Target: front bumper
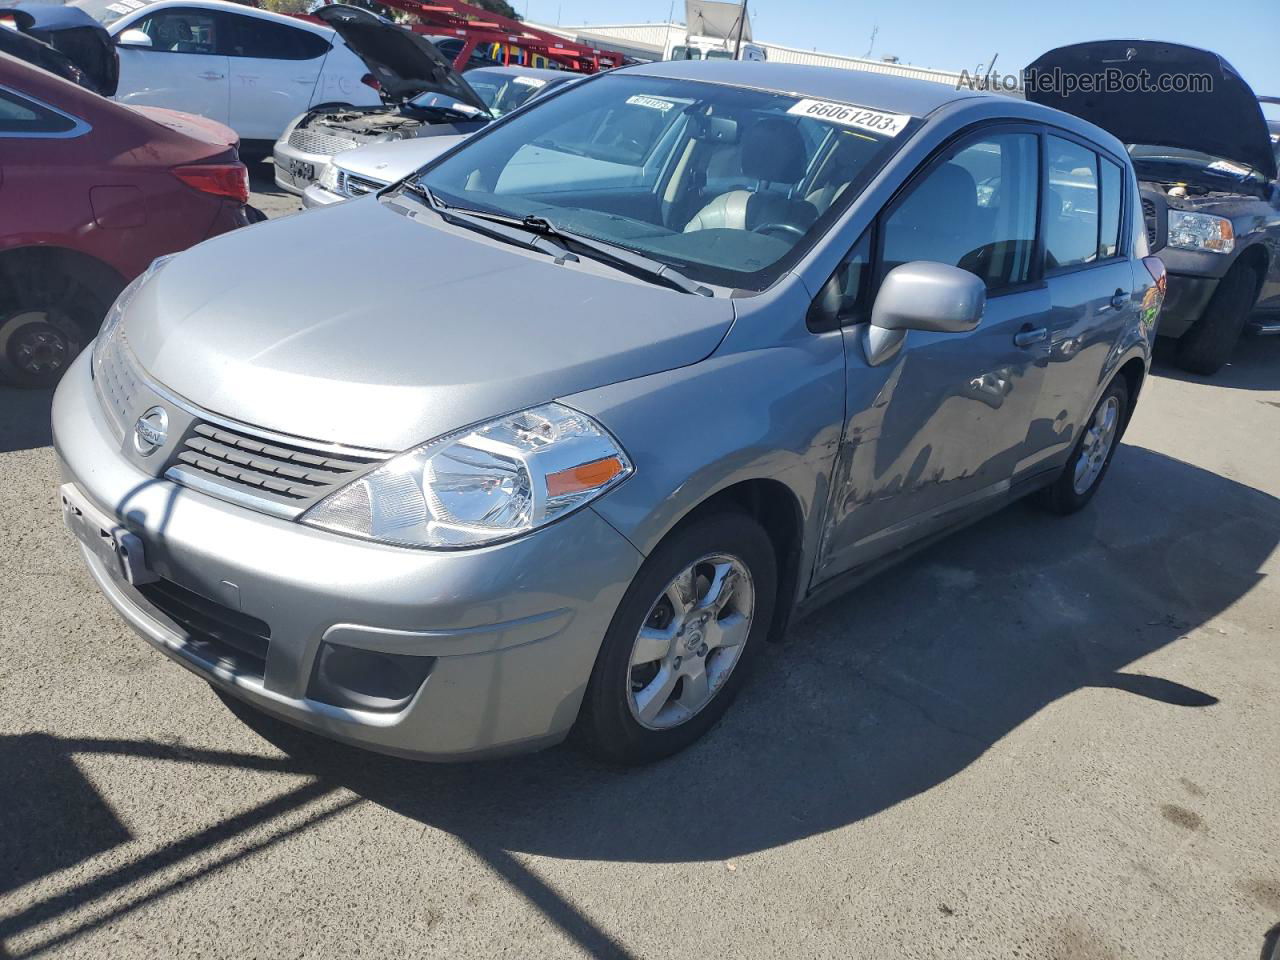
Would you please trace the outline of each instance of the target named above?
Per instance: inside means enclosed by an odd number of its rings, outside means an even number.
[[[276,185],[281,189],[296,196],[301,196],[306,188],[322,175],[325,167],[333,160],[333,155],[305,152],[289,144],[285,138],[277,141],[273,149],[274,172]]]
[[[86,548],[81,550],[104,595],[141,636],[176,662],[265,712],[329,737],[389,753],[424,759],[447,759],[536,748],[563,739],[576,717],[596,654],[613,614],[643,557],[590,507],[523,539],[486,548],[452,552],[414,550],[366,543],[241,508],[142,472],[123,456],[93,390],[87,349],[63,378],[52,408],[54,440],[64,477],[91,505],[144,541],[149,567],[169,584],[245,619],[270,626],[261,674],[209,653],[210,646],[180,621],[167,617]],[[401,708],[390,712],[337,706],[315,697],[318,658],[326,644],[395,655],[436,658],[424,682]]]
[[[331,205],[342,202],[348,199],[323,187],[318,183],[312,183],[303,191],[302,198],[304,208],[309,209]]]
[[[1167,292],[1158,322],[1157,333],[1162,336],[1177,338],[1183,336],[1203,313],[1219,282],[1218,278],[1171,273],[1167,274]]]

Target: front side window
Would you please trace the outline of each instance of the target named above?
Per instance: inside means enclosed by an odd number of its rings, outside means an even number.
[[[983,279],[990,291],[1018,285],[1031,280],[1039,188],[1039,148],[1037,135],[1029,133],[993,134],[956,147],[910,188],[908,194],[885,219],[882,232],[882,264],[885,272],[903,263],[922,260],[938,262],[966,269]]]
[[[1076,143],[1052,135],[1047,138],[1048,158],[1048,190],[1046,198],[1045,237],[1046,270],[1052,270],[1080,266],[1095,262],[1098,258],[1099,210],[1098,157],[1093,151]]]
[[[152,51],[203,54],[218,54],[218,15],[214,12],[187,8],[159,10],[133,25],[133,29],[140,29],[152,39]]]
[[[823,103],[795,95],[631,74],[610,74],[585,82],[577,89],[517,115],[471,141],[424,173],[419,181],[444,203],[519,218],[535,215],[563,230],[621,246],[667,263],[700,282],[752,290],[764,289],[825,230],[915,129],[910,117],[867,108]]]

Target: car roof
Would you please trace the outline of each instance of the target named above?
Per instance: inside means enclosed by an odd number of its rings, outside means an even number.
[[[650,63],[620,68],[624,73],[743,86],[799,96],[847,102],[922,117],[951,102],[996,95],[967,90],[958,90],[946,84],[866,71],[817,66],[751,61],[685,61],[681,60]]]
[[[149,11],[176,8],[214,10],[267,20],[312,32],[331,40],[337,35],[331,27],[293,16],[285,15],[227,0],[158,0],[139,8]],[[114,30],[117,24],[113,23],[107,30]]]

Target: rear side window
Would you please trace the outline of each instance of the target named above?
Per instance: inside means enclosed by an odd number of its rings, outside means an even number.
[[[1101,260],[1116,256],[1119,252],[1122,203],[1122,168],[1108,159],[1099,156],[1099,166],[1101,193],[1100,228],[1098,256]]]
[[[135,24],[133,28],[143,31],[152,39],[151,51],[185,53],[212,55],[218,53],[218,15],[210,11],[187,8],[174,8],[156,12]],[[147,48],[132,48],[143,51]]]
[[[310,60],[324,55],[330,48],[328,42],[313,33],[254,17],[229,14],[223,16],[222,52],[229,56],[284,60]]]
[[[56,135],[71,132],[76,126],[76,120],[4,89],[0,89],[0,136],[17,137],[25,136]]]
[[[1052,135],[1047,138],[1048,148],[1048,191],[1046,197],[1045,224],[1046,270],[1055,270],[1093,263],[1098,259],[1099,211],[1098,157],[1093,151],[1076,143]]]
[[[1032,276],[1039,184],[1039,139],[1032,133],[1007,133],[987,136],[960,146],[916,183],[884,222],[882,233],[882,264],[885,272],[902,263],[919,260],[939,262],[966,269],[983,279],[990,291],[1026,283]]]

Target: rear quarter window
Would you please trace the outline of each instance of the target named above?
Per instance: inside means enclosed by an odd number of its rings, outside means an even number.
[[[74,119],[12,92],[0,88],[0,135],[13,137],[66,134],[75,129],[77,123]]]

